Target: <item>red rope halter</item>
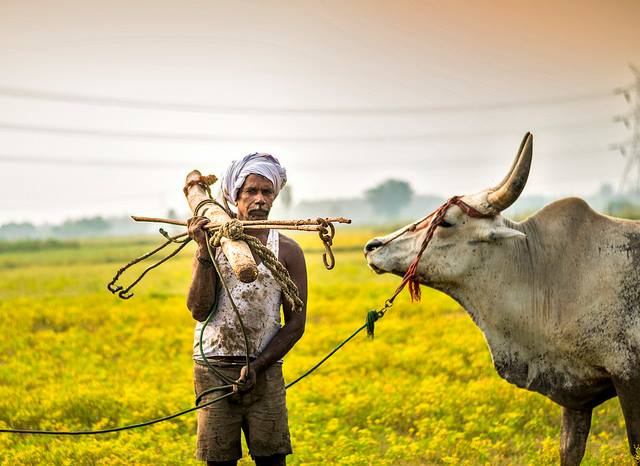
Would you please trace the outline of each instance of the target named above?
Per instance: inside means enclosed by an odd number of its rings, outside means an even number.
[[[392,296],[389,301],[393,302],[396,297],[404,288],[408,283],[412,301],[419,301],[421,297],[420,285],[417,275],[417,270],[418,264],[422,256],[433,236],[437,227],[442,224],[447,211],[454,204],[460,208],[469,216],[475,218],[486,218],[494,216],[489,214],[484,214],[462,201],[461,196],[453,196],[446,202],[429,215],[425,220],[431,219],[426,227],[427,230],[419,251],[407,270],[400,284]]]

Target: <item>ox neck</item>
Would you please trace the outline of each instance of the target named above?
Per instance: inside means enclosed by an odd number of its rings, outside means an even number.
[[[505,240],[499,249],[500,254],[487,258],[485,265],[479,272],[465,277],[463,282],[431,285],[452,297],[466,310],[485,335],[490,346],[492,336],[508,334],[515,336],[520,343],[532,350],[540,344],[540,337],[551,334],[557,322],[551,311],[555,306],[553,293],[548,292],[553,286],[554,277],[548,276],[546,269],[540,265],[548,261],[546,249],[543,245],[534,246],[529,239],[538,237],[535,224],[530,222],[516,223],[505,220],[508,227],[522,231],[528,235],[529,240]]]

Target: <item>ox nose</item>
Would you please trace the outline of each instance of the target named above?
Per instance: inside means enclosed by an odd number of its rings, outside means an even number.
[[[378,248],[383,245],[382,241],[376,238],[373,239],[366,243],[365,248],[365,254],[374,250]]]

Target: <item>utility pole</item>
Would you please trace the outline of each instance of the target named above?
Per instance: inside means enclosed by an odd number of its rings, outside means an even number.
[[[635,77],[635,82],[625,87],[617,88],[614,92],[617,94],[622,94],[627,102],[631,107],[630,112],[615,117],[614,121],[622,122],[627,129],[631,131],[631,139],[625,142],[613,145],[611,149],[617,149],[627,159],[623,173],[619,192],[623,193],[627,184],[628,179],[632,176],[634,171],[636,176],[635,185],[631,182],[628,191],[634,195],[637,199],[640,199],[640,69],[632,64],[629,65]]]

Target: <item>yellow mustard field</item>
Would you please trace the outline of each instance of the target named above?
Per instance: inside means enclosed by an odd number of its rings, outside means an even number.
[[[148,239],[79,241],[32,251],[0,252],[0,427],[86,430],[134,423],[162,416],[194,406],[191,353],[194,324],[184,303],[190,278],[192,248],[148,275],[127,302],[108,293],[106,285],[115,271],[128,260],[149,250],[154,242]],[[424,289],[422,303],[410,303],[405,294],[377,325],[374,341],[363,332],[319,369],[287,392],[293,452],[288,464],[399,465],[430,464],[558,464],[560,408],[540,395],[521,390],[498,378],[481,332],[456,302],[436,291]],[[296,235],[307,253],[310,288],[306,334],[285,359],[285,376],[288,382],[312,365],[364,322],[367,310],[380,306],[399,282],[399,277],[374,275],[366,266],[360,248],[376,232],[341,228],[335,239],[337,265],[333,271],[325,271],[321,259],[322,246],[314,234]],[[52,437],[0,434],[0,464],[90,465],[95,464],[195,464],[194,455],[196,421],[193,413],[165,423],[121,433],[78,437]],[[615,398],[596,409],[584,465],[630,464],[621,410]],[[246,456],[240,464],[252,464]]]

